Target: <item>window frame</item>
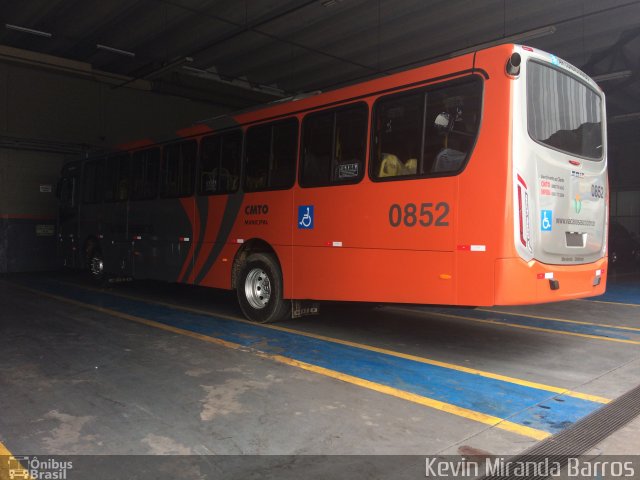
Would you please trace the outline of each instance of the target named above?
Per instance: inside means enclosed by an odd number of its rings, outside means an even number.
[[[250,126],[244,130],[243,149],[241,167],[241,187],[243,193],[254,193],[270,191],[284,191],[292,189],[296,183],[297,175],[297,170],[300,154],[300,122],[297,116],[287,116],[278,120],[255,124]],[[271,142],[270,146],[273,150],[273,127],[279,124],[283,124],[291,121],[295,122],[296,133],[295,138],[295,152],[293,164],[294,171],[289,186],[268,187],[256,189],[247,189],[246,181],[247,179],[247,159],[249,132],[251,129],[268,126],[271,126]]]
[[[161,175],[162,161],[162,150],[159,145],[151,146],[147,148],[136,150],[131,152],[130,163],[131,192],[129,196],[129,200],[134,201],[146,201],[159,199]],[[134,196],[134,165],[136,154],[147,153],[147,155],[154,150],[157,151],[157,161],[158,161],[156,182],[155,189],[155,194],[152,196]],[[145,163],[149,161],[149,156],[144,159]]]
[[[246,132],[241,128],[234,128],[227,130],[218,132],[200,137],[198,155],[197,155],[196,178],[196,186],[195,195],[200,196],[225,195],[232,195],[239,192],[241,187],[243,184],[243,167],[245,147],[245,142]],[[202,157],[204,149],[202,144],[208,139],[218,137],[221,139],[225,136],[239,133],[240,137],[240,152],[238,160],[238,186],[233,190],[222,192],[205,192],[201,191],[200,177],[202,173]],[[220,148],[220,155],[218,159],[216,168],[220,169],[222,161],[222,151],[224,144],[222,141]]]
[[[192,138],[163,145],[161,153],[160,164],[159,189],[157,198],[162,199],[188,198],[193,197],[196,191],[196,176],[198,164],[199,152],[199,143],[197,139]],[[175,195],[166,193],[163,189],[165,185],[165,175],[166,171],[164,163],[165,161],[165,152],[167,148],[175,147],[177,146],[182,148],[182,146],[190,143],[195,145],[195,152],[193,166],[191,170],[192,175],[189,193],[183,193]]]
[[[302,120],[299,135],[298,168],[297,183],[302,188],[318,188],[351,185],[359,184],[364,178],[368,169],[367,163],[368,153],[371,137],[370,133],[372,118],[372,109],[366,101],[358,101],[330,108],[321,109],[305,114]],[[327,183],[323,183],[311,185],[305,185],[302,180],[303,172],[303,154],[305,145],[304,141],[305,137],[305,121],[310,117],[317,115],[332,114],[333,118],[333,128],[331,150],[332,157],[335,153],[336,131],[337,116],[341,110],[355,109],[360,106],[364,106],[366,112],[366,116],[364,136],[364,148],[361,173],[354,179],[341,182],[337,182],[330,179]],[[332,171],[335,165],[335,158],[331,158],[330,172],[333,177]]]
[[[400,181],[423,180],[433,178],[450,177],[457,176],[464,172],[473,154],[481,132],[484,119],[485,107],[485,78],[479,73],[474,72],[459,77],[404,90],[378,96],[375,100],[371,110],[369,143],[368,174],[370,181],[378,183]],[[378,177],[373,170],[374,162],[374,137],[376,133],[374,123],[377,117],[379,105],[383,100],[400,97],[421,92],[427,98],[423,107],[425,117],[428,106],[428,100],[429,92],[450,86],[478,83],[480,90],[480,113],[476,133],[463,162],[458,170],[452,171],[435,172],[426,174],[401,175],[385,177]],[[421,141],[422,147],[422,155],[424,155],[424,146],[426,142],[426,121],[423,120]]]
[[[106,157],[98,157],[85,161],[82,166],[82,186],[81,184],[82,193],[81,204],[86,205],[95,205],[103,202],[104,192],[104,183],[105,175],[104,177],[106,162]],[[93,194],[94,201],[86,201],[86,175],[88,165],[92,165],[96,167],[100,166],[102,171],[102,176],[99,187],[96,191],[97,178],[95,171],[94,176]]]
[[[532,141],[542,146],[567,155],[576,157],[596,163],[603,161],[605,154],[605,145],[607,140],[607,136],[605,130],[606,117],[604,105],[604,98],[599,92],[573,72],[555,65],[547,63],[541,60],[533,58],[528,58],[527,64],[525,88],[526,126],[527,134]],[[600,126],[600,130],[602,149],[599,157],[589,157],[555,147],[535,138],[531,133],[530,129],[529,114],[529,63],[535,63],[541,66],[554,70],[571,78],[576,81],[595,94],[599,100],[601,117]]]
[[[109,163],[114,160],[118,160],[117,178],[119,182],[120,178],[120,165],[123,159],[126,157],[128,166],[127,178],[128,182],[127,199],[119,199],[116,194],[117,190],[111,190],[114,195],[112,199],[108,199],[104,198],[104,194],[106,191],[106,185],[103,181],[102,201],[105,203],[121,203],[130,201],[131,187],[131,151],[125,151],[107,155],[104,157],[104,161],[105,169],[104,167],[105,179],[107,178],[106,173],[109,167]],[[113,183],[110,187],[116,187]]]

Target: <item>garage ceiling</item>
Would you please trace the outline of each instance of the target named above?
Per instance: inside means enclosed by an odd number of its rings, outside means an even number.
[[[608,96],[609,116],[624,121],[640,110],[640,1],[605,0],[443,0],[235,0],[113,0],[100,2],[81,0],[32,0],[24,2],[6,2],[3,6],[4,24],[0,30],[0,44],[90,64],[94,69],[121,75],[126,78],[150,80],[153,90],[217,104],[233,110],[303,92],[328,89],[430,62],[471,46],[520,36],[516,40],[554,53],[596,77],[613,73],[615,78],[600,81]]]

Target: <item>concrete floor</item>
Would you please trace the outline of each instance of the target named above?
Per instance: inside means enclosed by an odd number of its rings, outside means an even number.
[[[534,438],[473,420],[469,417],[411,400],[413,385],[393,384],[396,390],[409,392],[406,399],[367,387],[367,382],[342,381],[326,374],[273,360],[281,352],[268,341],[237,347],[214,339],[222,334],[188,335],[132,320],[115,305],[125,304],[128,296],[143,299],[134,316],[156,321],[163,315],[157,302],[198,310],[242,329],[247,325],[227,318],[240,317],[233,294],[192,287],[146,282],[116,284],[100,291],[84,289],[84,278],[75,274],[9,275],[0,282],[1,327],[0,362],[3,366],[0,378],[0,441],[9,451],[32,455],[177,454],[181,455],[294,454],[405,455],[458,454],[477,450],[502,455],[518,454],[538,441]],[[453,379],[461,367],[491,374],[612,399],[640,384],[640,287],[636,299],[625,297],[616,303],[581,301],[513,308],[495,308],[493,312],[401,306],[368,310],[345,306],[323,306],[323,314],[277,324],[296,331],[295,337],[306,343],[309,335],[365,345],[375,354],[382,349],[456,367],[445,371],[443,382],[458,393],[447,398],[453,405],[468,405],[468,397],[487,395],[485,402],[516,402],[520,393],[508,382],[480,384],[476,393]],[[637,438],[637,421],[621,431],[619,443],[614,437],[595,448],[604,453],[625,453],[630,438]],[[640,285],[635,277],[620,277],[619,285]],[[524,425],[544,425],[518,419],[522,411],[506,419]],[[320,357],[325,340],[309,347],[303,342],[295,348],[318,348]],[[349,366],[365,374],[379,365]],[[430,372],[421,382],[437,382]],[[562,428],[578,417],[569,416]]]

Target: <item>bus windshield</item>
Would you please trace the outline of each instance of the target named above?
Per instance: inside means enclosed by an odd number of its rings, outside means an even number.
[[[528,65],[527,93],[528,129],[530,136],[536,141],[552,148],[574,155],[593,160],[603,159],[602,113],[601,98],[596,92],[574,77],[558,69],[531,60]]]

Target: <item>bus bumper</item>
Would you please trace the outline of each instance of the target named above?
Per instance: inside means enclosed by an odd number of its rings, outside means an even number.
[[[601,295],[605,293],[608,264],[608,259],[605,257],[595,262],[581,265],[549,265],[540,263],[536,261],[526,262],[519,258],[496,259],[495,280],[495,305],[516,305],[553,302]]]

